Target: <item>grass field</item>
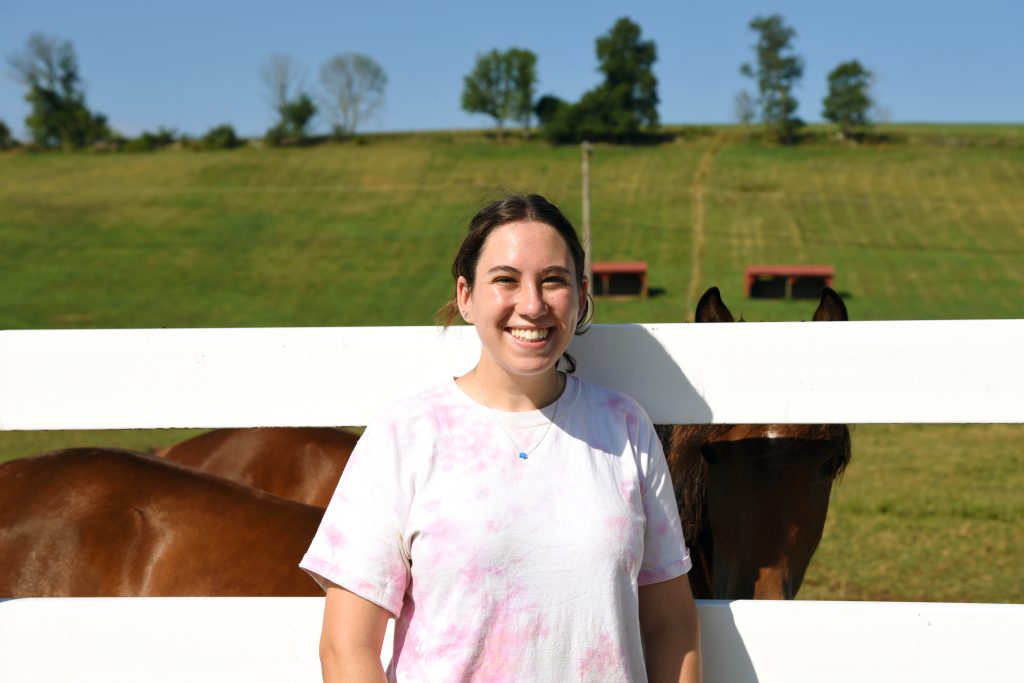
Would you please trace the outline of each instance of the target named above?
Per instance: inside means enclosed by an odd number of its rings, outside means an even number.
[[[448,264],[469,217],[481,203],[507,189],[538,191],[558,201],[577,224],[580,216],[580,154],[578,148],[553,148],[538,142],[495,142],[478,133],[372,136],[365,143],[294,149],[136,154],[0,154],[0,329],[427,324],[452,291]],[[663,322],[689,319],[696,294],[716,284],[733,311],[752,321],[809,319],[814,303],[743,299],[742,272],[745,264],[773,262],[834,263],[837,284],[854,319],[1021,318],[1024,307],[1024,126],[918,126],[891,127],[894,143],[856,146],[826,141],[786,150],[752,143],[734,129],[710,127],[658,147],[597,147],[592,165],[595,260],[647,260],[656,295],[647,300],[598,300],[597,322]],[[1019,568],[1024,555],[1024,428],[1017,426],[860,426],[854,432],[854,462],[835,495],[826,534],[800,597],[1023,602]],[[61,446],[98,444],[145,448],[174,442],[185,432],[0,433],[0,460]]]

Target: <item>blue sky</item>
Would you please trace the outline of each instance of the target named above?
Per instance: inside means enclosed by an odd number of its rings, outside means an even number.
[[[231,123],[243,135],[261,135],[274,121],[258,71],[272,53],[287,53],[308,69],[308,85],[317,89],[319,65],[337,53],[360,52],[373,56],[389,74],[385,105],[365,131],[487,127],[491,119],[460,111],[461,82],[479,52],[518,46],[538,54],[538,94],[552,93],[571,101],[599,82],[593,42],[621,16],[630,16],[657,45],[661,121],[668,123],[729,122],[733,117],[733,95],[752,84],[738,73],[739,64],[752,58],[754,35],[747,26],[755,15],[779,13],[797,32],[794,48],[805,59],[805,76],[797,94],[803,119],[819,121],[827,74],[837,63],[856,57],[877,75],[874,93],[882,118],[896,122],[1024,122],[1024,0],[925,1],[921,0],[865,0],[849,3],[819,1],[645,2],[518,0],[513,2],[381,0],[362,2],[183,0],[157,3],[144,0],[0,0],[0,52],[4,58],[0,83],[0,117],[20,137],[26,112],[23,87],[8,76],[7,57],[22,49],[33,31],[71,40],[77,52],[90,107],[106,114],[114,127],[128,136],[163,125],[196,135],[219,123]]]

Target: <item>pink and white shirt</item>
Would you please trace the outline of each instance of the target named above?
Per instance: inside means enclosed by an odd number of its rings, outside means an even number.
[[[323,585],[331,581],[387,609],[397,618],[389,681],[646,681],[638,618],[638,586],[675,578],[691,569],[665,459],[649,418],[639,405],[627,395],[568,376],[553,424],[544,436],[553,408],[523,413],[493,412],[472,400],[451,381],[398,403],[377,418],[360,439],[301,566]],[[540,442],[525,460],[516,454]]]

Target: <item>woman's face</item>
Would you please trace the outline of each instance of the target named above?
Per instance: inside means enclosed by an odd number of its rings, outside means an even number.
[[[460,308],[475,327],[482,343],[481,369],[489,370],[498,369],[510,375],[536,375],[552,369],[573,338],[580,311],[585,302],[586,282],[582,288],[576,284],[574,263],[566,243],[556,230],[547,224],[533,221],[516,221],[494,229],[486,239],[476,267],[474,286],[471,290],[465,276],[457,280],[457,297]]]

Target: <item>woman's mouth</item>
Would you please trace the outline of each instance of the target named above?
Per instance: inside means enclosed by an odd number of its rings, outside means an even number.
[[[508,328],[509,333],[515,338],[521,341],[530,342],[544,341],[548,336],[550,328]]]

